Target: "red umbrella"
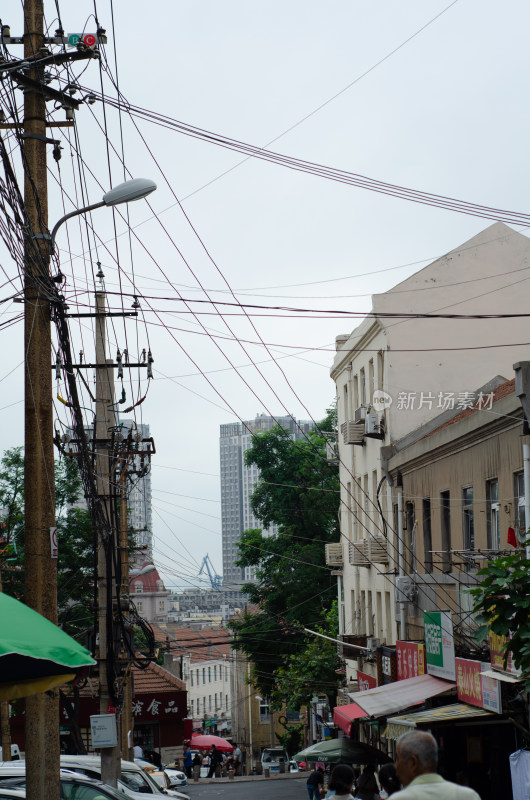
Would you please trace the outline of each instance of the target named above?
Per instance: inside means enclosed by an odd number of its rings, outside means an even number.
[[[210,750],[213,744],[222,752],[232,752],[234,748],[232,744],[223,738],[215,735],[209,735],[193,734],[190,745],[191,749]]]

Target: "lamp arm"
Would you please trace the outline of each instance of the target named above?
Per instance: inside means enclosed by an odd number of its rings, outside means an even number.
[[[103,206],[106,205],[104,201],[99,202],[80,209],[77,209],[64,216],[56,223],[51,232],[50,237],[50,248],[52,254],[55,248],[55,240],[56,234],[60,226],[66,221],[71,218]]]

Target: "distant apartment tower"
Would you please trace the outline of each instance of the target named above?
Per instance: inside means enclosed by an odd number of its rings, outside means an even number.
[[[135,469],[140,471],[142,466],[140,456],[136,456],[133,463],[129,465],[128,496],[127,506],[128,510],[128,528],[133,531],[135,544],[142,549],[139,558],[144,561],[152,558],[152,502],[151,473],[150,468],[144,476],[134,474]],[[131,430],[133,438],[137,437],[141,440],[150,437],[150,429],[148,424],[138,423],[131,419],[120,420],[121,427]]]
[[[255,465],[247,467],[244,463],[244,454],[250,447],[253,434],[267,431],[279,423],[295,440],[302,439],[312,427],[312,423],[305,421],[296,421],[292,416],[273,417],[262,414],[257,416],[254,420],[224,424],[220,426],[220,463],[223,571],[223,589],[235,589],[245,583],[253,580],[255,576],[253,568],[240,568],[234,563],[238,558],[238,541],[245,530],[252,528],[261,528],[265,535],[272,535],[277,532],[276,526],[265,529],[253,513],[250,504],[251,495],[259,478],[259,471]]]

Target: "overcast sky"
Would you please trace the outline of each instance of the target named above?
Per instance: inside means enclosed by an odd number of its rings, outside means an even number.
[[[252,323],[236,307],[176,302],[178,297],[235,302],[229,289],[244,303],[326,310],[367,311],[372,293],[383,291],[489,226],[489,221],[396,199],[254,159],[147,122],[96,102],[76,113],[80,152],[69,129],[54,129],[64,148],[59,170],[49,152],[50,226],[64,213],[83,204],[79,179],[80,154],[89,203],[98,201],[104,189],[123,180],[121,153],[132,177],[152,177],[160,187],[150,199],[156,218],[144,200],[129,206],[132,235],[117,215],[115,245],[112,212],[103,208],[91,216],[98,243],[74,222],[60,230],[58,242],[69,302],[85,311],[94,287],[91,260],[101,262],[112,307],[121,307],[115,292],[140,293],[145,322],[116,320],[109,329],[110,355],[126,345],[132,354],[151,346],[155,378],[136,418],[149,424],[158,450],[152,467],[155,558],[168,584],[190,585],[206,552],[220,572],[221,544],[218,425],[262,413],[320,419],[335,396],[329,373],[336,335],[352,330],[354,320],[253,310]],[[103,78],[96,61],[74,65],[83,86],[116,98],[109,76],[117,80],[123,96],[132,104],[215,133],[292,156],[396,184],[500,208],[528,212],[530,118],[528,95],[530,7],[522,0],[413,1],[293,0],[202,2],[114,2],[113,14],[108,0],[96,2],[97,19],[107,32]],[[22,324],[3,331],[2,449],[23,443]],[[66,32],[95,31],[93,2],[58,3]],[[23,30],[20,0],[6,0],[2,18],[15,35]],[[74,348],[94,357],[90,322],[73,329]],[[145,371],[140,384],[124,385],[130,399],[144,396]],[[55,30],[56,3],[44,0],[48,25]],[[9,303],[2,307],[4,319],[21,309]],[[16,268],[3,256],[5,273],[13,277]],[[68,195],[63,202],[58,189],[59,179]]]

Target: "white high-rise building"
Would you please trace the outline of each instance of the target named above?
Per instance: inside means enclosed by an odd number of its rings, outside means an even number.
[[[259,471],[255,465],[246,466],[244,462],[244,454],[251,447],[253,434],[268,431],[278,423],[288,431],[293,439],[301,439],[312,428],[312,423],[304,421],[297,421],[291,416],[273,417],[262,414],[249,421],[231,423],[220,426],[220,457],[223,575],[223,588],[230,589],[236,588],[254,579],[254,568],[242,568],[235,565],[239,555],[237,545],[243,532],[251,528],[260,528],[266,536],[277,532],[276,525],[266,529],[254,515],[250,505],[251,496],[259,477]]]

